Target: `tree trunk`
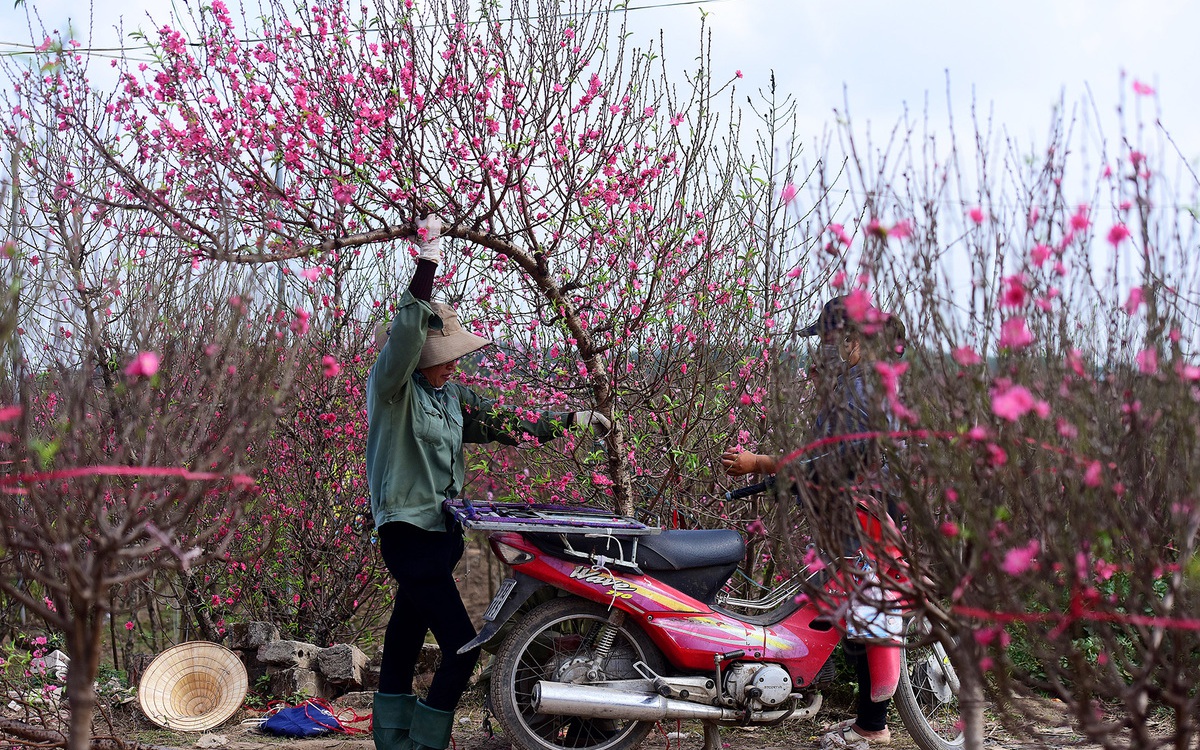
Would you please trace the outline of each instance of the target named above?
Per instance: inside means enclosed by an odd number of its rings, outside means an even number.
[[[73,620],[65,635],[70,659],[67,672],[66,687],[69,712],[68,734],[66,746],[68,750],[89,750],[92,737],[92,721],[96,705],[96,695],[93,687],[98,671],[101,642],[103,612],[99,613],[86,607],[76,607]]]
[[[984,711],[987,703],[984,695],[983,676],[979,668],[979,657],[974,639],[969,632],[964,637],[960,636],[954,647],[954,663],[960,682],[958,700],[964,735],[963,750],[983,750],[984,740]]]

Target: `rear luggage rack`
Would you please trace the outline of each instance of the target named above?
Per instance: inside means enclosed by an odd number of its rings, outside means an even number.
[[[638,574],[643,573],[636,563],[638,541],[640,537],[662,533],[660,528],[647,525],[633,518],[618,515],[597,509],[557,504],[473,502],[463,498],[445,500],[444,506],[465,528],[486,531],[506,531],[527,534],[557,535],[563,547],[562,554],[595,564],[616,566]],[[589,538],[606,538],[616,545],[617,555],[612,557],[577,550],[570,544],[570,536],[581,536]]]

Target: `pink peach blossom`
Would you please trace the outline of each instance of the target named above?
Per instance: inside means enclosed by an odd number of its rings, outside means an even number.
[[[311,314],[307,311],[297,307],[294,311],[294,316],[289,326],[290,330],[299,335],[303,335],[307,333],[310,325],[309,321]]]
[[[986,216],[982,207],[977,206],[970,209],[968,213],[969,218],[977,225],[981,225],[985,220]]]
[[[1124,311],[1131,316],[1135,314],[1142,305],[1144,292],[1142,287],[1138,286],[1131,289],[1128,297],[1123,306]]]
[[[865,290],[861,288],[856,288],[844,297],[845,310],[848,316],[857,323],[863,323],[867,321],[872,309],[870,294]]]
[[[1035,407],[1035,400],[1029,390],[1020,385],[1009,385],[995,389],[992,393],[992,412],[1004,419],[1015,422]]]
[[[1118,223],[1111,228],[1107,236],[1107,241],[1115,247],[1130,236],[1130,231],[1126,225]]]
[[[885,362],[876,362],[873,367],[880,377],[880,381],[883,386],[885,394],[890,397],[895,396],[898,392],[898,386],[900,377],[906,372],[909,366],[908,362],[902,362],[894,364]]]
[[[998,342],[1000,346],[1015,349],[1021,349],[1032,343],[1035,339],[1027,327],[1024,317],[1018,316],[1009,319],[1002,324],[1000,337]]]
[[[1002,566],[1002,570],[1011,576],[1018,576],[1034,568],[1036,556],[1041,548],[1038,540],[1032,540],[1024,547],[1011,549],[1006,553]]]
[[[982,358],[974,350],[967,346],[961,346],[953,350],[952,356],[955,362],[964,367],[976,365],[982,363]]]
[[[135,378],[138,377],[151,377],[156,374],[159,369],[160,363],[159,355],[151,351],[139,353],[127,366],[124,371],[127,376]]]
[[[1051,250],[1046,244],[1039,243],[1031,250],[1030,255],[1031,262],[1036,266],[1040,268],[1049,257]]]
[[[1091,223],[1089,216],[1089,209],[1087,205],[1080,205],[1070,219],[1070,226],[1073,231],[1082,231],[1087,229]]]
[[[1019,307],[1025,304],[1027,293],[1025,284],[1026,280],[1023,274],[1014,274],[1003,279],[1003,289],[1000,302],[1001,307]]]
[[[339,183],[333,186],[332,191],[335,201],[342,205],[346,205],[352,202],[358,190],[358,186],[349,184]]]
[[[905,219],[894,224],[891,228],[886,231],[889,238],[900,239],[906,239],[912,236],[913,232],[913,226],[911,220]]]
[[[846,233],[843,225],[841,224],[833,223],[827,226],[828,231],[832,233],[837,241],[841,244],[847,246],[851,245],[851,237]]]
[[[1000,467],[1006,464],[1008,459],[1007,454],[1001,447],[993,443],[990,443],[986,445],[989,456],[989,463],[993,466]]]
[[[1138,353],[1135,358],[1139,371],[1144,374],[1150,375],[1158,372],[1158,361],[1157,352],[1152,348],[1147,348]]]

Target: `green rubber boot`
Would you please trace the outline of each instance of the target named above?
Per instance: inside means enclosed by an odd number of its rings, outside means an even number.
[[[408,741],[401,746],[401,750],[445,750],[450,743],[454,713],[431,708],[418,700],[413,713],[411,727]]]
[[[376,750],[401,750],[408,740],[417,701],[416,695],[406,694],[389,694],[376,692],[374,696],[372,717],[373,735]]]

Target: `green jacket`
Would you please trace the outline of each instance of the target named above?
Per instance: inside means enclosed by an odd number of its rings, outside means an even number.
[[[463,444],[494,442],[516,445],[521,439],[551,440],[562,434],[568,413],[542,412],[536,422],[517,418],[513,413],[496,408],[494,402],[455,382],[449,382],[438,393],[415,369],[429,328],[440,329],[443,323],[427,303],[406,292],[401,299],[388,338],[370,372],[367,383],[368,438],[366,452],[366,465],[375,527],[398,520],[429,530],[446,530],[442,502],[459,494],[465,478]]]

